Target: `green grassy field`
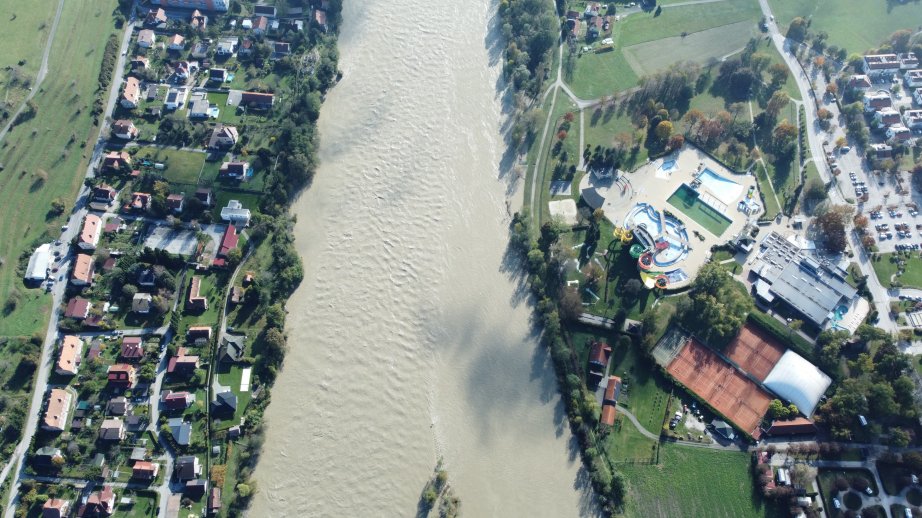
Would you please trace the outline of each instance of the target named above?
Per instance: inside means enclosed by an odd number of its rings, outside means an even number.
[[[750,0],[731,0],[715,3],[685,5],[667,8],[657,17],[653,12],[628,16],[622,24],[621,38],[615,43],[625,47],[645,42],[676,36],[686,33],[690,34],[743,21],[751,21],[753,25],[761,18],[761,12],[758,2]]]
[[[146,147],[140,149],[135,156],[135,161],[146,158],[154,162],[164,163],[166,167],[163,173],[164,179],[170,182],[189,184],[197,184],[207,155],[203,153],[171,148],[162,148]]]
[[[915,256],[909,257],[901,254],[891,253],[877,254],[877,258],[872,261],[875,272],[881,284],[889,287],[892,279],[906,287],[911,287],[922,288],[922,260]],[[898,264],[891,260],[897,257],[901,258],[904,262],[904,270],[902,275],[894,277],[898,271]]]
[[[37,0],[26,4],[18,0],[0,0],[0,20],[3,20],[5,51],[0,58],[0,106],[5,114],[0,120],[0,124],[5,124],[8,120],[6,113],[12,114],[19,106],[28,94],[28,90],[36,78],[58,3],[52,0]]]
[[[592,99],[623,90],[636,86],[638,77],[631,65],[621,51],[617,50],[597,54],[593,52],[586,53],[577,58],[572,80],[568,82],[575,95],[585,99]]]
[[[797,16],[812,18],[811,31],[824,31],[828,33],[828,44],[846,48],[849,53],[864,53],[867,49],[875,48],[895,31],[902,29],[911,29],[915,31],[922,16],[922,2],[889,2],[882,0],[769,0],[770,4],[780,30],[785,33],[792,19]]]
[[[705,64],[712,61],[716,62],[725,56],[742,49],[751,38],[759,34],[755,23],[749,19],[742,21],[691,33],[686,36],[673,36],[625,47],[623,51],[627,61],[638,76],[648,75],[667,68],[675,62],[690,61]]]
[[[244,392],[240,390],[243,367],[237,365],[231,366],[223,364],[218,367],[217,374],[218,383],[231,389],[238,399],[238,404],[237,409],[232,419],[227,419],[221,422],[217,427],[219,429],[226,429],[241,423],[240,421],[248,405],[252,395],[251,391]]]
[[[692,189],[688,188],[680,188],[667,199],[667,203],[678,209],[684,214],[699,224],[714,235],[720,237],[729,226],[731,221],[711,207],[701,201]]]
[[[69,212],[87,166],[86,145],[94,142],[98,129],[93,126],[90,116],[104,46],[109,34],[113,31],[111,13],[117,3],[113,0],[102,0],[89,7],[79,2],[66,2],[50,55],[48,76],[33,100],[38,108],[34,118],[16,127],[0,145],[0,161],[5,166],[0,181],[0,204],[7,215],[0,231],[0,299],[4,304],[12,297],[20,299],[14,310],[6,313],[0,319],[0,336],[27,335],[43,330],[47,321],[50,299],[36,290],[27,290],[23,285],[18,267],[20,255],[32,249],[32,244],[53,239],[58,233],[62,218],[49,216],[47,211],[51,201],[61,196]]]
[[[620,467],[630,486],[624,516],[631,518],[695,518],[705,516],[716,518],[750,518],[782,516],[775,509],[767,506],[762,498],[756,494],[749,468],[750,458],[747,454],[678,446],[667,443],[660,446],[660,466],[624,466]]]

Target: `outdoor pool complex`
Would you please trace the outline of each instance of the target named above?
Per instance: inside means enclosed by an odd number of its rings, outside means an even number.
[[[699,198],[699,193],[686,184],[682,184],[666,202],[675,207],[714,235],[720,237],[732,222],[728,217]],[[741,185],[727,181],[730,183],[741,189]]]
[[[735,202],[741,196],[743,189],[742,185],[719,175],[706,167],[697,178],[703,187],[723,203],[728,206],[732,206]]]
[[[665,160],[660,164],[659,170],[663,172],[672,172],[677,170],[676,160]]]
[[[681,222],[672,217],[662,215],[650,205],[645,203],[639,203],[633,207],[625,218],[625,228],[633,231],[636,238],[647,248],[655,248],[655,242],[662,242],[666,244],[666,248],[659,248],[653,257],[653,264],[662,267],[672,265],[684,259],[688,254],[687,245],[688,235]]]

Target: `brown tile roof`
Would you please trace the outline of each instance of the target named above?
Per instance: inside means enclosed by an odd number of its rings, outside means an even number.
[[[140,83],[138,79],[133,77],[128,77],[126,80],[126,84],[123,93],[123,99],[124,99],[136,105],[138,103],[140,96]]]
[[[68,301],[64,315],[67,318],[72,318],[83,319],[87,317],[91,304],[90,300],[78,297],[74,297]]]
[[[615,406],[610,404],[603,405],[600,422],[608,426],[613,426],[617,412]]]
[[[120,353],[120,357],[125,359],[134,360],[142,358],[144,354],[141,337],[124,337],[121,344]]]
[[[92,256],[85,254],[78,254],[74,262],[74,268],[72,276],[72,280],[78,281],[85,284],[89,284],[92,282],[93,272],[94,269]]]
[[[79,244],[85,244],[94,248],[98,242],[101,231],[102,221],[100,217],[94,214],[87,214],[85,218],[79,239]]]

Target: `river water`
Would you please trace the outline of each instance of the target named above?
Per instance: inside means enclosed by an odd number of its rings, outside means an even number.
[[[441,457],[466,517],[577,516],[587,514],[588,495],[547,356],[529,327],[530,309],[505,255],[508,234],[511,174],[501,174],[503,105],[497,92],[499,49],[492,44],[495,7],[487,0],[346,1],[340,44],[343,80],[329,95],[320,114],[321,165],[314,183],[294,206],[296,243],[305,265],[305,280],[288,303],[289,356],[272,392],[267,441],[255,475],[260,489],[249,516],[385,516],[415,516],[421,491]]]

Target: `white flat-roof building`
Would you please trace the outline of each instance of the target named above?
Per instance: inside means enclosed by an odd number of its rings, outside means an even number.
[[[30,281],[41,281],[45,279],[47,275],[47,271],[51,263],[52,257],[50,244],[43,244],[36,249],[30,258],[25,276],[25,280]]]
[[[237,200],[229,200],[228,205],[221,210],[221,219],[239,226],[248,226],[250,220],[251,214],[250,210],[243,207],[241,203]]]
[[[812,415],[820,399],[831,384],[831,378],[814,365],[792,350],[787,350],[763,382],[768,389],[797,406],[798,410],[806,416]]]

